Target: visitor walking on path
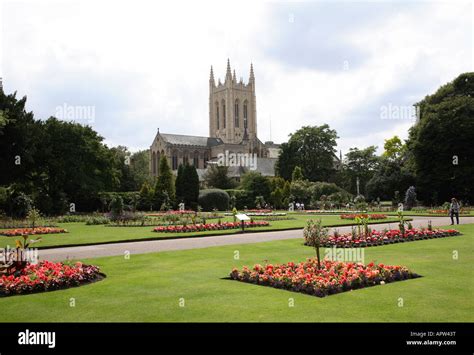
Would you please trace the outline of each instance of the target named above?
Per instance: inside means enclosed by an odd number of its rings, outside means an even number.
[[[456,217],[456,221],[458,225],[459,223],[459,213],[460,207],[459,202],[455,199],[457,198],[453,198],[452,197],[449,211],[451,220],[451,225],[455,224],[454,223],[454,216]]]

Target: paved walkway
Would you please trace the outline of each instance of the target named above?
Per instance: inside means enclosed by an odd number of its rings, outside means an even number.
[[[41,260],[47,259],[57,261],[68,259],[80,259],[122,255],[126,253],[135,254],[151,253],[155,252],[204,248],[218,246],[254,243],[278,240],[303,238],[303,232],[301,228],[300,230],[250,233],[205,237],[186,238],[180,239],[147,241],[116,243],[112,244],[103,244],[88,246],[64,247],[51,249],[39,250],[39,256]],[[432,226],[437,226],[448,225],[451,223],[449,217],[413,217],[412,225],[416,228],[427,226],[428,220],[432,220]],[[385,228],[398,228],[395,222],[372,225],[371,228],[377,230],[382,230]],[[474,217],[464,217],[460,219],[460,224],[465,224],[474,223]],[[351,232],[350,225],[345,227],[335,227],[330,229],[342,232]]]

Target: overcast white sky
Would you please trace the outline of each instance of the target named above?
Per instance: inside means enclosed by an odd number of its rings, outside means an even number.
[[[227,57],[238,76],[248,80],[250,62],[254,63],[257,91],[258,135],[263,142],[270,139],[270,119],[272,140],[279,143],[286,141],[289,134],[304,125],[328,124],[337,130],[339,147],[345,154],[350,147],[382,146],[385,139],[397,134],[405,138],[412,119],[382,119],[382,112],[391,106],[392,118],[396,118],[396,110],[409,107],[461,73],[473,70],[473,5],[471,1],[428,2],[424,1],[345,2],[312,1],[298,2],[276,1],[127,1],[87,0],[75,1],[27,0],[3,0],[1,10],[0,74],[4,79],[4,90],[28,96],[28,109],[34,111],[37,118],[45,119],[56,114],[58,107],[94,107],[95,118],[90,125],[104,137],[108,145],[126,145],[132,150],[148,148],[158,128],[163,132],[208,136],[208,82],[210,66],[213,65],[216,77],[224,78]]]

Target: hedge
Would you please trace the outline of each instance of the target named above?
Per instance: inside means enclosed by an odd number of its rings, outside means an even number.
[[[200,205],[204,211],[212,211],[213,209],[222,210],[220,211],[228,210],[230,198],[228,193],[226,191],[219,189],[206,189],[200,191],[198,201]]]

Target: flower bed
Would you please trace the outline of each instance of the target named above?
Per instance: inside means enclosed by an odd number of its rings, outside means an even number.
[[[181,232],[196,232],[217,230],[236,229],[241,228],[241,222],[232,223],[234,222],[224,222],[222,223],[216,223],[198,224],[162,226],[157,227],[152,230],[155,232],[162,232],[166,233]],[[269,226],[269,222],[265,221],[253,221],[251,222],[245,222],[245,228],[254,227]]]
[[[192,210],[185,210],[181,211],[177,210],[171,210],[164,212],[145,214],[148,216],[154,217],[158,217],[170,215],[180,215],[195,214],[196,212]]]
[[[383,245],[402,242],[406,242],[425,239],[438,238],[460,235],[459,231],[452,229],[446,230],[438,229],[434,230],[422,229],[407,229],[403,235],[399,230],[378,231],[372,230],[368,236],[360,235],[354,236],[350,233],[344,234],[336,234],[329,237],[327,241],[323,246],[326,247],[366,247]],[[306,245],[309,245],[308,241],[304,241]]]
[[[0,296],[4,296],[54,290],[64,288],[78,286],[82,284],[98,280],[106,276],[99,272],[99,267],[92,265],[86,265],[79,262],[72,265],[65,264],[60,262],[56,263],[47,261],[43,261],[37,264],[30,264],[20,271],[19,274],[11,275],[2,275],[0,278]]]
[[[341,219],[354,220],[357,218],[368,218],[371,220],[379,220],[386,219],[387,217],[387,215],[383,214],[341,214],[340,217]]]
[[[270,209],[247,209],[245,210],[244,210],[246,214],[251,213],[270,213],[273,211]]]
[[[246,212],[244,213],[248,216],[255,217],[268,217],[280,216],[284,216],[288,215],[284,212]],[[226,216],[233,216],[233,213],[227,212],[223,214]]]
[[[67,230],[62,228],[42,227],[37,227],[33,228],[22,228],[0,231],[0,235],[9,236],[35,235],[52,234],[65,233],[69,232]]]
[[[368,211],[348,210],[305,210],[301,212],[312,214],[348,214],[361,213],[365,213]]]
[[[321,270],[317,270],[317,259],[313,258],[298,264],[291,262],[279,265],[268,264],[264,266],[257,264],[251,270],[245,266],[240,270],[234,268],[230,274],[231,278],[235,280],[299,292],[321,297],[346,291],[361,288],[397,281],[420,277],[403,266],[395,265],[396,266],[370,263],[366,265],[359,263],[348,263],[336,261],[321,260]]]
[[[26,228],[30,228],[31,226],[31,222],[26,220],[3,219],[2,219],[0,219],[0,229],[11,229]],[[53,223],[52,221],[46,220],[40,220],[42,221],[38,221],[37,225],[43,227],[57,227],[57,224]]]

